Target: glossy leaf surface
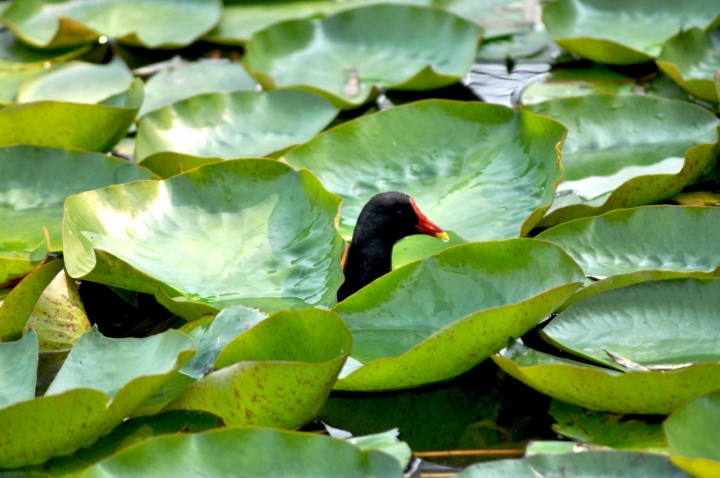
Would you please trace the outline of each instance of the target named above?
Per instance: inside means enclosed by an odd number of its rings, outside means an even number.
[[[12,31],[8,30],[4,30],[0,32],[0,70],[24,68],[39,67],[47,62],[54,61],[63,61],[80,55],[89,50],[90,46],[84,46],[53,49],[39,49],[28,46],[18,39]]]
[[[30,45],[43,48],[52,48],[79,45],[93,41],[103,34],[124,43],[152,48],[168,48],[184,46],[192,42],[213,27],[219,19],[222,7],[221,0],[110,0],[99,2],[88,0],[74,1],[70,0],[21,0],[16,2],[2,14],[2,20],[17,36]]]
[[[588,359],[621,370],[625,369],[609,357],[606,351],[642,365],[674,365],[704,362],[720,362],[720,323],[717,319],[717,311],[720,307],[720,279],[675,279],[660,281],[649,281],[603,292],[576,303],[552,320],[543,330],[543,334],[561,348]]]
[[[237,304],[257,307],[266,312],[319,305],[330,307],[335,304],[336,291],[343,279],[340,264],[343,242],[333,225],[341,199],[325,191],[309,171],[298,172],[275,160],[239,160],[213,164],[164,181],[139,181],[73,196],[67,200],[64,236],[66,265],[70,276],[153,294],[159,285],[178,300],[198,302],[215,310]]]
[[[653,206],[623,210],[612,211],[601,216],[585,218],[569,222],[542,232],[535,238],[558,244],[581,266],[587,275],[602,279],[581,289],[565,304],[563,308],[599,292],[649,280],[657,280],[684,277],[701,277],[716,276],[720,267],[720,245],[713,239],[720,231],[720,209],[705,207]]]
[[[716,28],[720,22],[720,6],[712,0],[692,0],[683,4],[670,0],[660,0],[649,3],[643,0],[633,0],[622,2],[611,0],[557,0],[543,8],[543,21],[559,45],[566,50],[599,63],[616,64],[631,64],[652,61],[660,52],[664,42],[679,31],[697,27],[710,30]]]
[[[308,140],[325,127],[337,115],[337,110],[320,96],[305,91],[290,90],[270,92],[242,91],[231,93],[214,93],[196,96],[162,108],[144,116],[139,123],[135,153],[135,160],[140,162],[152,153],[172,151],[192,155],[230,159],[242,157],[262,157],[268,154]]]
[[[349,109],[367,102],[375,87],[415,90],[439,88],[456,82],[470,70],[482,31],[477,25],[440,10],[408,5],[382,4],[344,11],[322,20],[292,20],[275,25],[254,34],[244,60],[251,73],[266,89],[300,87],[323,95],[339,108]]]
[[[38,359],[38,340],[34,331],[30,331],[25,337],[14,342],[0,343],[0,376],[3,386],[0,390],[0,409],[5,408],[19,402],[33,399],[35,395]]]
[[[709,34],[698,28],[692,28],[681,32],[664,44],[663,49],[657,61],[659,67],[688,92],[697,97],[708,101],[717,102],[718,98],[714,83],[714,72],[720,68],[720,32],[715,31]]]
[[[511,238],[527,234],[551,203],[555,184],[561,175],[557,148],[566,131],[561,125],[545,118],[496,105],[447,101],[425,101],[394,108],[349,122],[325,132],[287,154],[283,159],[295,168],[309,168],[329,190],[343,197],[340,225],[340,232],[350,240],[358,216],[365,203],[377,193],[397,189],[411,195],[425,215],[449,233],[453,240],[450,245],[471,241],[484,241]],[[407,249],[404,262],[419,259],[443,249],[443,244],[435,238],[414,236],[396,245]]]
[[[683,404],[698,396],[720,388],[720,363],[700,363],[676,370],[631,371],[623,373],[545,354],[516,343],[507,352],[505,356],[493,355],[492,360],[507,373],[531,387],[556,399],[592,410],[606,411],[622,414],[668,414]]]
[[[720,392],[716,392],[698,397],[672,413],[663,424],[670,447],[673,463],[697,477],[708,478],[715,476],[720,472],[720,443],[714,426],[720,419]]]
[[[706,109],[685,102],[633,95],[613,95],[605,94],[553,100],[526,106],[529,111],[548,116],[568,126],[568,136],[563,148],[563,179],[557,189],[558,196],[540,225],[546,227],[581,217],[601,214],[610,210],[651,204],[671,197],[714,165],[718,149],[716,143],[720,121]]]
[[[33,248],[45,240],[43,227],[47,228],[50,236],[50,252],[60,252],[63,248],[61,231],[64,201],[70,195],[115,184],[154,178],[151,172],[126,161],[100,154],[67,149],[25,146],[0,147],[0,177],[4,178],[0,185],[0,249],[21,251],[28,247]]]
[[[139,117],[173,103],[201,94],[210,93],[229,92],[241,90],[256,90],[257,84],[238,63],[223,61],[200,61],[198,62],[179,62],[170,65],[152,76],[145,84],[145,100],[139,113]]]
[[[582,279],[581,270],[558,248],[535,240],[518,239],[508,241],[461,245],[421,261],[406,265],[382,277],[336,306],[334,310],[343,318],[353,332],[355,342],[352,357],[365,365],[341,379],[336,388],[346,390],[375,390],[407,388],[450,378],[466,371],[505,346],[509,338],[519,337],[545,317],[577,288]]]
[[[7,437],[0,453],[0,466],[6,468],[41,463],[53,456],[63,455],[90,444],[120,423],[136,407],[150,396],[166,382],[174,372],[186,362],[194,352],[191,339],[175,330],[143,339],[110,339],[102,337],[96,330],[82,336],[70,354],[44,397],[17,403],[0,411],[0,426]]]
[[[125,134],[132,123],[143,100],[143,89],[141,80],[134,80],[127,92],[122,106],[80,104],[55,101],[41,101],[0,109],[0,146],[21,144],[62,148],[75,148],[90,151],[105,152],[111,149]],[[37,118],[43,118],[43,128],[37,128]]]
[[[314,309],[282,311],[260,322],[228,343],[219,355],[214,365],[215,371],[193,384],[166,408],[207,411],[221,417],[226,424],[270,426],[278,428],[296,428],[312,420],[322,408],[352,347],[352,335],[340,318],[332,312]]]
[[[343,440],[318,435],[260,428],[230,427],[197,434],[158,437],[127,449],[96,464],[80,476],[85,478],[100,477],[128,477],[142,475],[149,478],[201,474],[208,477],[234,476],[239,478],[274,477],[280,476],[313,478],[324,476],[399,478],[403,476],[398,462],[393,458],[379,451],[365,452]]]

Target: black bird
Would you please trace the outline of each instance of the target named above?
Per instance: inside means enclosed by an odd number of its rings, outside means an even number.
[[[337,301],[341,301],[376,279],[391,271],[392,250],[395,243],[407,236],[418,234],[426,234],[446,241],[450,238],[442,229],[433,223],[422,213],[409,195],[393,191],[375,195],[362,209],[357,222],[349,249],[346,253],[344,269],[345,281],[337,292]]]

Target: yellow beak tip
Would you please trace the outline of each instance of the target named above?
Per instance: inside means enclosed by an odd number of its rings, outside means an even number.
[[[444,242],[449,242],[450,240],[450,239],[449,235],[445,232],[440,232],[435,235],[436,238],[440,239]]]

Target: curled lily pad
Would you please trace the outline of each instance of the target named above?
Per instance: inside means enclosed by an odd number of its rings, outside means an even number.
[[[307,168],[314,172],[329,190],[344,197],[339,230],[346,238],[351,237],[360,209],[374,195],[382,191],[399,190],[411,195],[426,215],[448,232],[453,239],[450,245],[471,241],[483,241],[516,237],[527,234],[537,223],[552,201],[554,186],[561,176],[557,150],[565,134],[563,126],[547,118],[491,104],[430,100],[393,108],[348,122],[321,134],[283,157],[291,166]],[[417,250],[423,253],[406,252],[404,262],[420,259],[443,248],[435,238],[414,236],[405,240],[397,246]],[[438,249],[426,251],[425,246]]]
[[[10,30],[0,31],[0,70],[15,70],[39,67],[50,62],[63,61],[76,57],[88,51],[92,47],[89,45],[56,49],[39,49],[28,46],[18,39],[16,35]],[[5,3],[8,7],[11,4]]]
[[[224,7],[218,26],[207,35],[206,40],[218,43],[236,45],[245,45],[251,38],[253,34],[267,27],[287,20],[307,18],[330,14],[364,5],[382,3],[386,0],[296,0],[268,2],[261,0],[256,0],[229,4]],[[393,3],[405,3],[429,6],[433,0],[397,0]]]
[[[204,157],[172,152],[157,152],[145,157],[142,162],[142,166],[148,169],[161,178],[166,179],[189,171],[205,165],[223,161],[224,159],[220,157]]]
[[[527,456],[520,460],[501,460],[473,465],[458,475],[457,478],[529,478],[565,476],[589,478],[603,478],[613,476],[622,476],[628,478],[645,478],[650,476],[668,478],[690,478],[687,474],[674,466],[667,457],[650,453],[643,453],[627,451],[604,450],[563,453],[558,454],[550,453]]]
[[[337,115],[337,110],[320,96],[305,91],[287,90],[270,92],[244,91],[229,93],[212,93],[193,97],[162,108],[144,116],[139,123],[135,153],[135,160],[140,162],[151,154],[159,152],[175,152],[193,155],[229,159],[241,157],[261,157],[273,152],[308,140],[325,127]]]
[[[599,63],[614,64],[631,64],[651,61],[660,53],[663,43],[681,30],[697,27],[710,31],[720,25],[720,5],[713,0],[693,0],[682,3],[671,0],[660,0],[649,3],[643,0],[633,0],[620,3],[609,0],[557,0],[543,7],[543,21],[557,43],[566,50]]]
[[[344,11],[322,20],[292,20],[271,26],[252,35],[244,61],[251,73],[265,89],[296,87],[313,91],[326,97],[338,108],[349,109],[365,103],[377,87],[406,90],[423,90],[437,88],[455,83],[467,73],[472,65],[482,29],[474,24],[441,10],[409,5],[380,4]]]
[[[60,350],[70,348],[76,343],[80,336],[91,329],[91,325],[87,316],[75,281],[67,276],[62,269],[47,286],[36,302],[24,327],[24,333],[31,329],[37,333],[40,350]]]
[[[662,52],[656,61],[659,67],[688,92],[701,99],[709,101],[718,102],[718,96],[714,83],[714,72],[720,68],[720,32],[714,31],[709,34],[698,28],[692,28],[680,32],[664,44]]]
[[[509,338],[521,336],[548,315],[579,286],[583,276],[576,264],[557,247],[535,240],[516,239],[500,242],[475,243],[457,246],[421,261],[406,265],[382,277],[338,305],[334,309],[352,330],[355,341],[352,357],[365,365],[338,380],[336,388],[343,390],[382,390],[407,388],[448,379],[465,372],[505,346]]]
[[[180,47],[190,44],[213,27],[219,19],[222,7],[221,0],[111,0],[100,2],[89,0],[74,1],[70,0],[22,0],[14,2],[0,17],[5,25],[27,44],[42,48],[54,48],[81,45],[93,41],[102,35],[106,35],[124,43],[152,48],[169,48]]]
[[[154,294],[159,285],[176,300],[200,304],[212,311],[238,304],[256,307],[267,312],[318,305],[331,308],[336,302],[336,292],[343,279],[340,264],[343,242],[334,225],[341,199],[324,190],[319,181],[308,171],[297,172],[278,161],[249,159],[212,164],[164,181],[138,181],[72,196],[65,201],[64,254],[68,273],[75,278],[92,280],[127,289]]]
[[[558,68],[531,82],[521,93],[521,104],[525,105],[537,103],[553,99],[580,96],[601,93],[632,94],[639,87],[635,78],[622,74],[602,65],[593,65],[585,68]]]
[[[127,448],[89,468],[80,475],[84,478],[101,477],[129,477],[142,475],[151,478],[191,474],[206,476],[232,476],[240,478],[272,478],[280,476],[291,478],[312,478],[324,476],[339,476],[351,478],[377,477],[382,478],[402,478],[403,474],[397,460],[379,450],[364,451],[344,440],[314,434],[250,427],[229,427],[196,434],[191,434],[157,437]]]
[[[293,311],[281,311],[260,322],[228,343],[220,353],[214,365],[216,370],[188,387],[179,397],[169,404],[166,410],[181,409],[206,411],[221,417],[226,424],[243,424],[289,428],[299,427],[313,419],[321,410],[352,347],[352,335],[340,318],[332,312],[315,309]]]
[[[5,241],[0,244],[0,287],[7,287],[28,274],[45,261],[48,257],[50,245],[47,229],[43,229],[47,236],[41,243],[34,247],[31,245],[21,241],[16,241],[13,237],[8,241],[0,232],[0,240]]]
[[[621,372],[560,358],[537,351],[516,343],[502,355],[492,355],[493,361],[507,373],[529,386],[556,399],[592,410],[606,411],[622,414],[667,414],[696,397],[720,388],[720,363],[700,363],[674,370],[658,370]]]
[[[120,57],[116,57],[109,64],[101,65],[78,61],[73,61],[59,64],[51,68],[47,69],[27,80],[20,87],[17,100],[22,103],[47,100],[53,100],[76,103],[84,103],[95,104],[128,90],[134,78],[132,73]]]
[[[597,293],[643,281],[688,277],[714,277],[720,275],[720,244],[714,239],[720,231],[720,209],[702,207],[651,206],[639,208],[612,211],[601,216],[578,219],[555,227],[541,233],[535,238],[558,244],[584,269],[586,275],[603,279],[584,287],[572,296],[562,308],[566,308],[572,304]]]
[[[35,394],[38,360],[38,344],[37,337],[33,330],[24,337],[14,342],[0,343],[0,376],[3,386],[0,390],[0,409],[8,407],[16,403],[33,399]]]
[[[53,101],[40,101],[0,109],[0,146],[20,144],[66,148],[76,148],[91,151],[105,152],[111,149],[125,134],[132,123],[143,100],[143,88],[141,80],[134,80],[124,96],[123,106],[113,106],[105,104],[82,104]],[[43,118],[43,128],[37,128],[37,118]]]
[[[720,473],[720,444],[715,426],[720,418],[720,390],[712,393],[698,397],[672,413],[663,425],[670,447],[673,463],[696,477],[703,478],[710,478],[716,476]]]
[[[13,440],[6,440],[0,452],[0,467],[9,468],[44,462],[51,457],[66,454],[92,443],[120,423],[135,408],[164,385],[173,373],[185,363],[194,352],[191,339],[180,332],[172,331],[141,339],[107,339],[94,330],[83,335],[73,349],[44,397],[20,402],[0,410],[0,428]]]
[[[555,318],[543,330],[543,334],[559,347],[574,354],[619,370],[625,369],[609,356],[608,352],[644,366],[655,365],[678,365],[701,362],[720,362],[720,323],[717,319],[717,311],[720,307],[720,279],[675,279],[660,281],[650,281],[608,291],[593,296],[574,304]]]
[[[712,167],[719,151],[718,132],[720,121],[706,109],[686,102],[634,95],[618,95],[603,94],[553,100],[525,106],[530,111],[551,117],[568,126],[568,136],[563,148],[563,178],[558,188],[558,196],[540,226],[547,227],[581,217],[601,214],[610,210],[652,204],[673,196]]]
[[[178,101],[186,99],[196,95],[208,93],[230,92],[241,90],[255,90],[258,85],[248,74],[238,62],[214,61],[184,62],[174,62],[162,69],[148,80],[145,85],[145,100],[138,116],[141,117],[148,113]]]
[[[123,160],[96,153],[66,149],[26,146],[0,147],[0,177],[4,178],[0,185],[0,250],[15,251],[34,250],[43,242],[47,242],[42,228],[47,228],[49,235],[49,251],[60,252],[63,248],[61,232],[64,200],[70,195],[110,185],[155,177],[148,170]],[[40,258],[38,252],[30,258]]]

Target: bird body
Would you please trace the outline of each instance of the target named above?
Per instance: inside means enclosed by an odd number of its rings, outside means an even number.
[[[447,241],[449,238],[443,230],[429,220],[419,209],[412,198],[406,194],[394,191],[377,194],[363,207],[357,222],[344,266],[345,281],[337,292],[338,302],[343,300],[383,275],[392,270],[392,249],[395,243],[407,236],[418,234],[427,234]]]

